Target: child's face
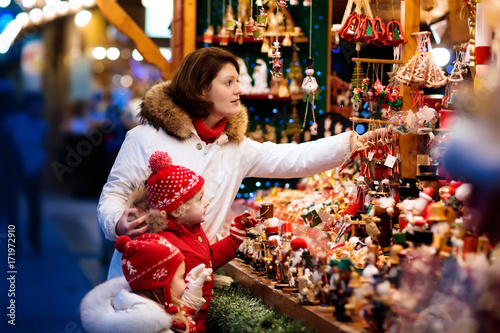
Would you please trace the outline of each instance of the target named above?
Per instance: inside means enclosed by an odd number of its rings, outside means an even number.
[[[171,291],[171,295],[175,297],[180,300],[186,288],[186,284],[184,279],[185,269],[185,262],[183,261],[178,267],[176,272],[173,278],[170,283]]]
[[[201,223],[205,221],[206,213],[209,202],[204,196],[204,190],[203,188],[197,193],[196,193],[185,212],[182,216],[177,218],[178,223],[193,225]]]

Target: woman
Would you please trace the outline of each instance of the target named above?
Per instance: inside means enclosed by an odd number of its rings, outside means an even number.
[[[147,92],[141,106],[140,116],[144,123],[130,130],[127,135],[101,194],[98,207],[98,219],[107,239],[116,240],[121,234],[133,238],[147,231],[147,226],[142,226],[145,216],[129,222],[128,215],[137,213],[136,209],[127,209],[127,196],[131,186],[144,183],[149,177],[148,159],[154,151],[167,151],[175,164],[184,166],[203,176],[207,181],[205,185],[206,197],[210,202],[203,227],[210,242],[215,241],[223,226],[228,211],[236,195],[242,180],[246,177],[277,178],[293,178],[309,176],[338,166],[350,155],[356,136],[346,133],[301,144],[277,144],[269,142],[259,143],[244,136],[248,126],[248,111],[240,102],[241,90],[238,83],[239,67],[235,56],[229,52],[214,46],[196,50],[186,56],[172,74],[170,81],[156,85]],[[119,254],[115,251],[110,267],[108,279],[121,274]]]

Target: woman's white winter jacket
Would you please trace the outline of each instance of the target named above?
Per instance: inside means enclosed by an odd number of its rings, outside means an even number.
[[[239,189],[240,184],[245,177],[280,178],[293,178],[309,176],[339,166],[351,152],[351,133],[347,132],[334,136],[300,144],[277,144],[269,142],[262,143],[251,140],[245,136],[248,125],[248,116],[246,108],[242,106],[239,115],[228,117],[225,130],[214,143],[206,144],[198,135],[188,114],[173,102],[166,92],[167,82],[155,86],[146,94],[141,107],[140,115],[145,123],[130,130],[127,134],[100,197],[98,208],[98,219],[107,239],[116,240],[118,236],[115,230],[116,223],[127,207],[127,199],[131,186],[142,184],[146,182],[151,172],[148,166],[148,160],[152,153],[158,150],[169,152],[174,164],[186,166],[205,178],[205,196],[210,202],[203,227],[210,241],[215,241],[223,226],[228,211]],[[115,252],[111,265],[109,277],[120,275],[119,253]]]

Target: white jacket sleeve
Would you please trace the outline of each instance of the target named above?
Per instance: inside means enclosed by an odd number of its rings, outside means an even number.
[[[141,135],[140,131],[135,131],[135,128],[128,132],[114,163],[109,175],[107,182],[104,186],[100,197],[97,211],[98,221],[107,239],[114,241],[118,238],[115,227],[117,222],[127,207],[127,199],[132,187],[143,184],[149,177],[148,159],[151,154],[151,146],[147,137]]]
[[[124,277],[120,277],[105,282],[97,286],[88,293],[83,299],[80,306],[80,317],[84,330],[89,333],[130,333],[145,332],[164,333],[171,332],[172,318],[163,308],[153,301],[131,292]]]
[[[351,152],[352,140],[351,132],[346,132],[337,135],[308,142],[297,144],[277,144],[269,142],[261,143],[247,139],[245,143],[245,154],[242,154],[246,160],[247,170],[246,176],[251,177],[296,178],[309,176],[332,169],[341,165]]]

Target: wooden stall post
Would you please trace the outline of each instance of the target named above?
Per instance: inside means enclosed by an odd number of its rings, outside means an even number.
[[[401,177],[406,178],[414,178],[417,172],[417,134],[409,134],[400,136],[399,142],[401,162]],[[412,33],[420,31],[420,0],[401,0],[401,19],[404,32],[406,36],[411,36]],[[412,58],[416,49],[416,38],[412,37],[408,37],[408,41],[403,48],[403,62],[406,63]],[[412,100],[410,92],[411,86],[403,85],[401,91],[402,91],[403,101],[402,110],[410,110]]]

